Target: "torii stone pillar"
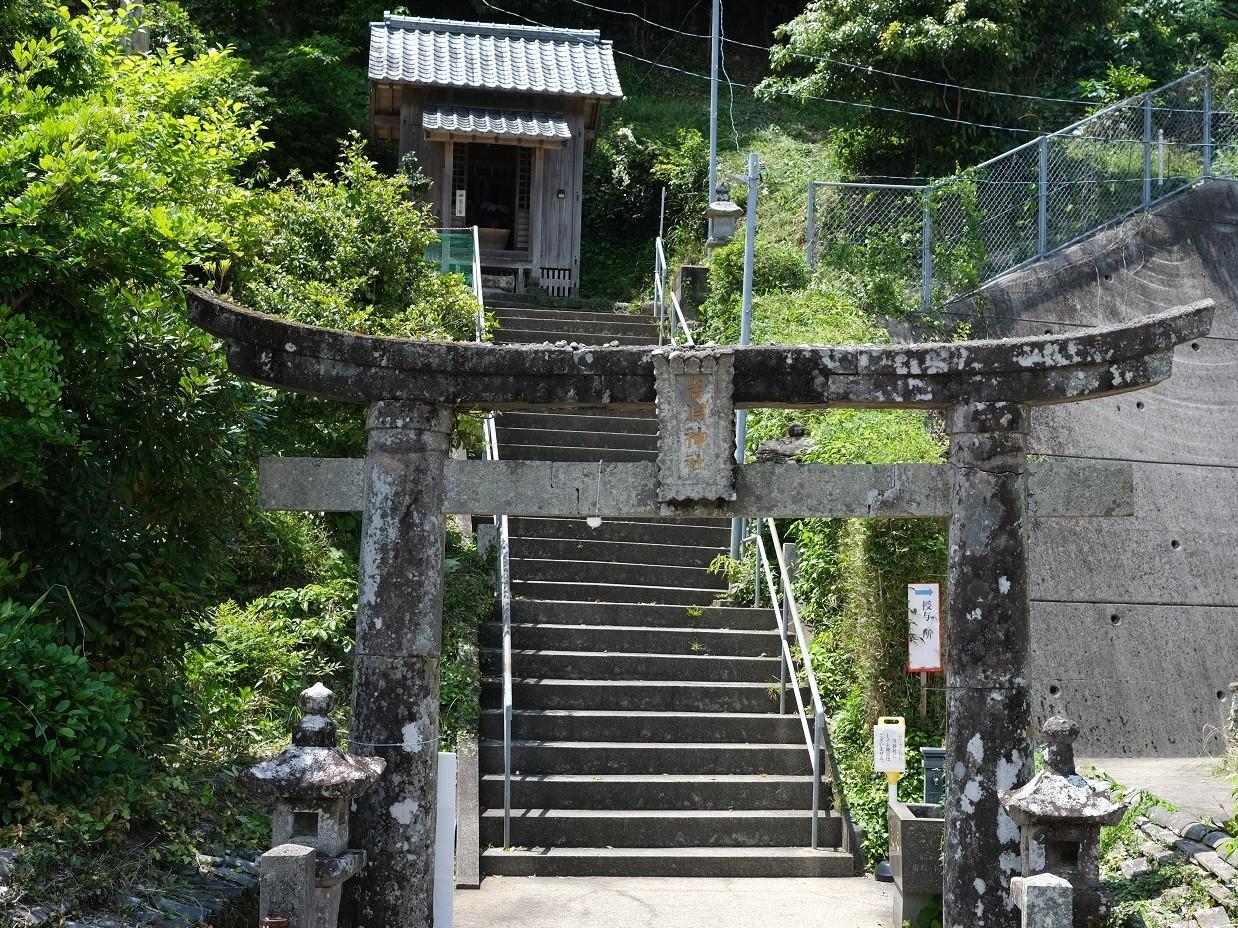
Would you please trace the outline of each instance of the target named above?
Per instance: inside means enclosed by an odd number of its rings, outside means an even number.
[[[355,928],[429,928],[432,924],[432,892],[409,890],[433,885],[435,814],[439,728],[439,659],[441,648],[444,543],[444,470],[455,416],[450,408],[410,401],[384,401],[371,404],[367,418],[368,443],[365,470],[350,750],[386,760],[385,774],[353,813],[353,833],[363,836],[371,864],[347,885],[346,912]]]
[[[1020,922],[1010,891],[1010,879],[1021,874],[1020,831],[1001,806],[998,794],[1028,780],[1033,773],[1028,665],[1030,626],[1027,574],[1026,473],[1029,410],[1020,404],[997,402],[962,405],[948,412],[949,456],[955,479],[949,538],[948,611],[946,650],[946,730],[945,863],[943,924],[948,928],[1007,928]]]

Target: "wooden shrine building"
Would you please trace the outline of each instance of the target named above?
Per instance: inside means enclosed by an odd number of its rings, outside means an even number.
[[[401,156],[411,151],[432,183],[430,202],[443,227],[479,227],[482,270],[514,276],[516,290],[531,282],[556,295],[574,295],[580,279],[583,158],[593,148],[602,104],[622,97],[611,46],[597,31],[503,25],[408,17],[386,13],[382,22],[372,23],[368,68],[371,85],[371,127],[374,138],[398,140]]]

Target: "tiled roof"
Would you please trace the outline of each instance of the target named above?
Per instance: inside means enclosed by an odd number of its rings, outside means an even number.
[[[423,112],[422,122],[424,129],[469,134],[560,140],[570,140],[571,132],[566,118],[559,114],[485,109],[444,105],[428,105]]]
[[[368,73],[371,80],[430,86],[480,88],[575,96],[617,98],[622,96],[610,41],[602,40],[598,31],[501,25],[397,16],[387,13],[383,22],[372,23]]]

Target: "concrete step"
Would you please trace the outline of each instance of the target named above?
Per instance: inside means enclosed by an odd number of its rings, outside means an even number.
[[[487,307],[496,317],[515,316],[553,320],[559,323],[604,323],[618,321],[654,325],[655,319],[651,312],[629,312],[623,309],[612,311],[596,311],[574,310],[516,305],[495,304]]]
[[[501,344],[539,344],[565,342],[572,344],[602,346],[617,342],[621,345],[648,346],[657,344],[656,330],[650,330],[651,334],[641,334],[629,335],[625,334],[597,333],[587,330],[568,330],[534,329],[500,327],[494,337],[495,342]]]
[[[658,431],[658,421],[652,413],[643,415],[638,412],[607,414],[594,414],[559,412],[522,412],[504,412],[496,417],[496,423],[500,430],[507,428],[560,429],[572,432],[608,432],[656,435]]]
[[[509,532],[514,537],[563,538],[601,541],[664,544],[724,548],[729,545],[730,532],[729,527],[696,521],[690,523],[656,522],[629,519],[621,520],[604,518],[603,525],[596,529],[590,528],[584,519],[544,518],[514,518],[509,520]]]
[[[553,624],[618,625],[651,628],[698,628],[704,631],[727,629],[750,631],[770,631],[777,626],[771,610],[737,607],[701,607],[651,604],[514,600],[512,604],[512,621],[527,624],[548,623]]]
[[[648,775],[580,775],[526,774],[512,777],[512,805],[519,808],[596,809],[811,809],[812,776],[730,775],[694,776],[660,774]],[[501,771],[482,775],[480,779],[480,802],[482,807],[502,809],[504,777]],[[820,808],[824,810],[832,809],[832,786],[827,780],[821,784]]]
[[[806,847],[761,848],[631,848],[583,847],[561,848],[530,847],[507,849],[491,848],[482,852],[481,869],[488,875],[521,876],[735,877],[851,877],[856,873],[851,855],[835,850],[812,850]]]
[[[570,582],[586,584],[597,583],[659,587],[684,587],[722,591],[726,590],[726,578],[703,567],[568,559],[529,559],[513,556],[510,561],[512,577],[521,581],[543,581]]]
[[[567,846],[688,848],[693,847],[775,847],[810,844],[811,810],[596,810],[590,809],[568,810],[548,808],[513,809],[511,813],[511,841],[514,846],[563,847]],[[500,808],[482,812],[480,840],[483,846],[502,847],[504,811]],[[819,843],[835,848],[839,842],[839,820],[828,813],[819,815]]]
[[[500,454],[504,459],[513,460],[581,462],[595,463],[599,461],[656,461],[656,450],[625,449],[591,446],[569,447],[549,445],[538,445],[500,442]]]
[[[647,743],[592,741],[580,742],[512,741],[513,773],[598,775],[619,774],[676,774],[685,775],[742,774],[811,775],[811,760],[804,744],[755,744],[668,742]],[[479,768],[489,773],[503,770],[503,741],[487,739],[479,743]]]
[[[577,539],[543,538],[520,536],[511,540],[511,556],[526,559],[583,560],[598,562],[672,565],[706,568],[726,549],[720,547],[609,541],[584,537]]]
[[[530,429],[506,427],[500,422],[498,433],[500,453],[521,445],[588,447],[614,449],[632,449],[656,452],[658,439],[656,434],[598,431],[576,432],[554,427]]]
[[[512,737],[519,740],[534,741],[586,741],[591,739],[628,742],[704,742],[791,743],[803,736],[799,715],[780,715],[769,713],[635,712],[631,710],[551,710],[522,708],[514,711],[512,718]],[[503,714],[501,708],[483,710],[480,721],[480,737],[498,740],[503,738]]]
[[[778,633],[772,628],[767,631],[706,630],[698,628],[652,628],[636,626],[534,623],[512,623],[512,646],[525,650],[546,649],[563,651],[606,652],[695,655],[729,655],[749,657],[777,657],[779,653]],[[481,624],[479,637],[482,647],[497,647],[501,645],[501,624],[496,622]]]
[[[631,653],[613,652],[605,654],[577,651],[524,650],[514,649],[512,655],[512,675],[528,678],[637,680],[647,681],[688,679],[713,682],[777,683],[779,676],[779,660],[774,657],[749,657]],[[501,665],[499,649],[483,648],[478,652],[482,673],[489,675],[499,675]]]
[[[544,709],[559,709],[710,712],[776,712],[778,708],[778,686],[765,683],[684,680],[660,681],[634,681],[603,679],[588,680],[516,677],[513,681],[514,706]],[[500,676],[490,676],[481,680],[481,699],[484,706],[497,707],[502,705],[502,681]],[[788,705],[793,704],[793,696],[788,692]]]
[[[531,581],[514,580],[512,585],[513,595],[529,599],[603,603],[656,603],[676,605],[705,607],[711,605],[720,595],[720,590],[679,587],[653,587],[598,583],[589,584],[573,582]]]
[[[543,315],[533,315],[511,311],[494,313],[499,323],[498,338],[502,338],[504,334],[515,330],[564,331],[589,335],[629,335],[651,338],[655,344],[657,340],[657,325],[647,317],[634,317],[630,320],[622,316],[609,319],[565,320]]]

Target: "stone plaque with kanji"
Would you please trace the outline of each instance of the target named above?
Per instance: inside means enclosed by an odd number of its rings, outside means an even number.
[[[672,348],[655,351],[653,357],[659,426],[658,483],[659,502],[665,503],[734,500],[735,459],[734,406],[732,397],[733,353],[728,349],[688,349]]]

